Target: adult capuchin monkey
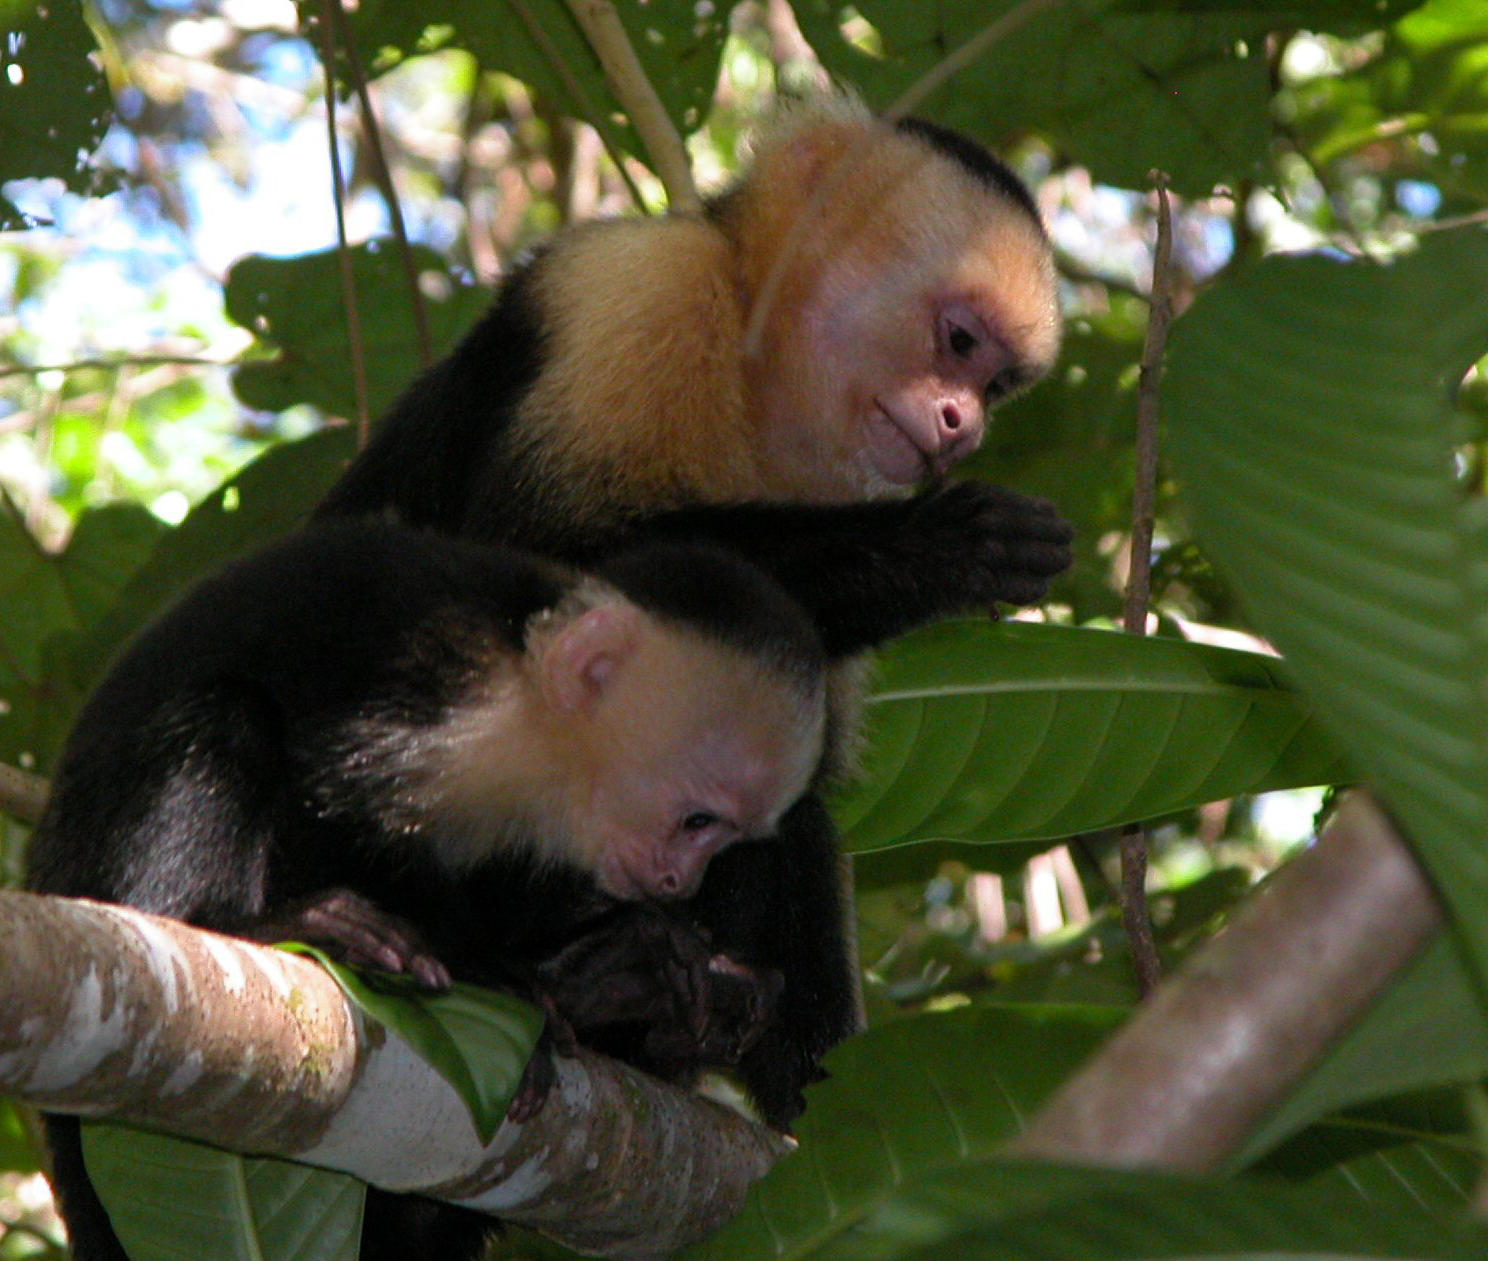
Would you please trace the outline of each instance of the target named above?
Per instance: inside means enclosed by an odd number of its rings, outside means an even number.
[[[1061,336],[1050,245],[1029,192],[1009,169],[973,141],[924,120],[880,125],[855,104],[836,99],[786,112],[759,140],[751,171],[700,216],[586,225],[562,234],[504,280],[491,309],[453,352],[412,384],[320,506],[321,517],[372,514],[471,538],[509,541],[582,564],[642,537],[705,539],[733,549],[767,569],[808,611],[832,660],[839,662],[937,616],[1038,600],[1070,559],[1070,531],[1051,506],[984,483],[930,484],[980,444],[989,408],[1048,372]],[[769,1027],[738,1067],[761,1116],[783,1130],[798,1116],[824,1053],[855,1028],[857,1010],[835,832],[819,795],[811,794],[782,821],[780,846],[734,850],[715,861],[689,909],[721,949],[749,968],[782,973],[786,982]],[[839,670],[829,744],[839,750],[851,733],[851,679]]]
[[[713,857],[750,839],[769,838],[817,772],[825,727],[825,657],[815,630],[798,606],[758,569],[722,549],[666,542],[642,545],[584,575],[526,554],[379,522],[318,525],[200,585],[129,647],[80,714],[29,853],[29,888],[112,901],[256,940],[311,939],[353,963],[406,972],[435,989],[455,978],[517,990],[543,1003],[564,1047],[581,1040],[684,1083],[703,1067],[731,1065],[763,1033],[781,981],[715,952],[705,931],[660,906],[694,895]],[[364,1257],[475,1256],[490,1219],[427,1201],[369,1191]],[[79,1261],[122,1261],[124,1255],[84,1169],[76,1118],[47,1118],[60,1202]],[[539,1107],[552,1078],[549,1051],[540,1047],[508,1115],[523,1121]]]

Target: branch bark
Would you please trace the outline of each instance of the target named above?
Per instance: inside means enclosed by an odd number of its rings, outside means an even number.
[[[1314,846],[1283,869],[1218,937],[1201,949],[1038,1114],[1008,1154],[1066,1162],[1203,1172],[1220,1167],[1445,922],[1435,894],[1394,826],[1366,793],[1357,790],[1347,796]]]
[[[783,1153],[784,1139],[722,1107],[595,1054],[557,1058],[558,1081],[538,1115],[522,1126],[508,1122],[483,1146],[461,1099],[397,1035],[363,1018],[324,970],[302,958],[116,906],[9,892],[0,899],[0,1090],[52,1111],[104,1116],[220,1145],[229,1134],[232,1149],[337,1169],[387,1189],[418,1192],[529,1225],[584,1251],[617,1258],[656,1258],[701,1237],[737,1211],[749,1185]]]
[[[1136,443],[1136,471],[1133,501],[1133,524],[1123,622],[1126,633],[1145,636],[1149,609],[1158,457],[1157,433],[1161,371],[1172,310],[1171,213],[1166,174],[1152,172],[1157,191],[1157,220],[1150,304],[1140,371]],[[1146,896],[1148,846],[1145,828],[1138,823],[1122,830],[1119,843],[1122,917],[1141,993],[1145,999],[1154,993],[1161,978],[1161,968]]]
[[[49,781],[42,777],[21,769],[0,762],[0,810],[24,822],[34,824],[40,820],[48,798],[50,789]]]

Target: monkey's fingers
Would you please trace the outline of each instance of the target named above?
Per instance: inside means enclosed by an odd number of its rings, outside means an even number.
[[[260,940],[302,939],[328,947],[332,954],[353,966],[374,968],[409,975],[423,987],[437,991],[448,990],[453,980],[445,965],[431,953],[417,929],[399,917],[383,910],[364,896],[345,888],[332,888],[312,896],[276,920],[260,925],[254,936]]]

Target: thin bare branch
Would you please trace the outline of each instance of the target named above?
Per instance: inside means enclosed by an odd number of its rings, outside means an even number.
[[[1148,1004],[1042,1108],[1008,1154],[1077,1163],[1199,1171],[1219,1169],[1444,923],[1437,899],[1402,838],[1366,792],[1347,795],[1316,844],[1283,868],[1218,936],[1193,955]]]
[[[670,207],[675,213],[700,214],[703,206],[692,177],[691,164],[683,139],[669,117],[657,91],[648,78],[611,0],[566,0],[570,10],[600,62],[607,84],[625,111],[645,147],[668,196]]]
[[[347,20],[340,0],[329,0],[336,23],[336,32],[346,56],[348,69],[359,103],[362,132],[371,155],[374,175],[384,200],[404,271],[419,346],[421,363],[426,369],[432,365],[434,357],[426,304],[418,282],[418,274],[401,209],[382,141],[381,131],[372,102],[366,74],[359,53],[352,27]]]
[[[355,281],[345,222],[345,189],[341,165],[336,119],[336,100],[334,70],[335,42],[335,9],[337,0],[320,0],[321,52],[325,83],[329,159],[332,172],[332,187],[338,238],[338,261],[353,373],[358,450],[365,447],[370,434],[370,410],[366,368],[365,347],[357,301]]]
[[[19,376],[33,376],[48,372],[70,373],[91,370],[109,370],[116,371],[133,367],[144,367],[168,365],[179,365],[203,367],[233,367],[239,360],[215,360],[187,354],[159,354],[149,353],[128,356],[88,358],[52,364],[32,365],[16,365],[0,367],[0,379]]]
[[[1024,0],[1024,2],[992,22],[946,56],[911,86],[884,111],[884,120],[892,122],[913,111],[926,99],[1001,41],[1041,13],[1061,5],[1066,0]]]
[[[1133,506],[1133,523],[1123,625],[1129,634],[1145,635],[1150,600],[1152,539],[1154,528],[1158,455],[1157,432],[1161,372],[1172,308],[1172,226],[1166,174],[1154,171],[1158,203],[1157,234],[1147,328],[1139,378],[1137,432],[1137,464]],[[1146,832],[1139,824],[1123,829],[1119,844],[1123,919],[1141,992],[1149,998],[1155,990],[1162,974],[1148,908],[1145,888],[1148,859]]]
[[[19,768],[0,763],[0,810],[23,822],[33,824],[39,821],[49,796],[50,784],[45,778]]]
[[[509,5],[523,23],[535,44],[583,115],[584,119],[594,128],[637,207],[644,213],[650,212],[639,187],[627,168],[624,151],[614,136],[607,119],[564,59],[541,23],[537,21],[525,0],[506,0]]]

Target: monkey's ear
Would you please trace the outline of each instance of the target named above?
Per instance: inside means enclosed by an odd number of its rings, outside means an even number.
[[[637,647],[642,630],[640,612],[630,605],[611,603],[587,610],[563,627],[545,648],[541,666],[544,690],[555,708],[566,713],[578,713],[592,706]]]

